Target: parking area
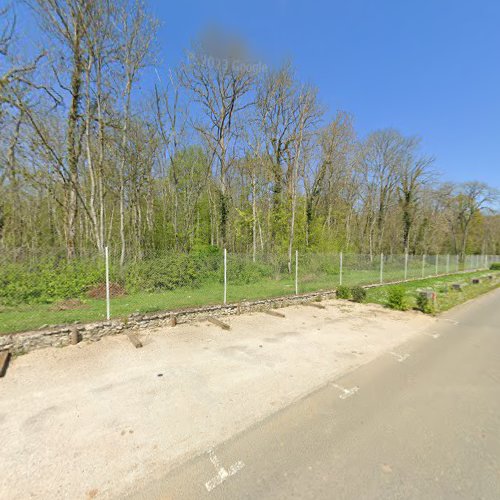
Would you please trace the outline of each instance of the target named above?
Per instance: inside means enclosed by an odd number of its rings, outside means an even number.
[[[371,360],[428,329],[436,320],[418,313],[390,311],[376,305],[363,305],[334,300],[322,302],[327,307],[297,306],[282,309],[284,318],[263,313],[254,313],[223,319],[232,326],[228,332],[206,321],[139,333],[142,348],[136,349],[125,335],[104,338],[101,342],[36,351],[13,360],[5,378],[0,379],[0,431],[2,435],[0,493],[1,498],[119,498],[138,482],[161,475],[184,460],[205,451],[343,374]]]

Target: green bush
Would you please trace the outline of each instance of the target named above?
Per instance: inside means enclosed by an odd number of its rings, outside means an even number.
[[[41,259],[33,263],[28,262],[3,264],[0,268],[0,305],[11,306],[20,304],[51,303],[55,301],[86,296],[88,290],[105,282],[104,259],[98,256],[92,259],[76,259],[69,262],[65,257]],[[111,259],[110,277],[112,281],[124,287],[128,293],[143,292],[158,292],[183,288],[195,288],[207,283],[223,283],[223,252],[213,247],[200,247],[190,254],[170,253],[142,260],[126,262],[123,268],[118,267],[117,259]],[[274,279],[281,274],[281,262],[254,262],[245,256],[231,255],[228,259],[227,277],[230,284],[247,284],[256,283],[266,279]]]
[[[201,267],[198,262],[198,258],[184,254],[169,254],[162,257],[135,262],[127,266],[124,271],[124,280],[127,291],[138,291],[155,292],[159,291],[172,290],[183,287],[196,287],[212,273],[217,273],[218,269],[212,270],[209,266]]]
[[[404,311],[408,309],[408,305],[405,294],[405,289],[402,287],[391,287],[388,292],[387,305],[390,308],[395,310]]]
[[[5,264],[0,267],[0,304],[7,305],[51,303],[57,300],[82,297],[88,289],[104,280],[104,265],[93,260],[80,260],[70,261],[54,258],[40,260],[35,264],[13,263]]]
[[[353,301],[358,303],[362,303],[365,302],[367,295],[366,289],[360,286],[355,286],[351,288],[351,296]]]
[[[490,270],[499,271],[500,271],[500,262],[495,262],[490,265]]]
[[[348,286],[342,285],[341,285],[337,288],[336,293],[336,297],[339,299],[350,299],[351,297],[351,290]]]
[[[433,301],[426,296],[426,295],[419,293],[418,292],[416,299],[417,309],[426,314],[433,314],[434,312],[434,306]]]
[[[272,266],[257,262],[253,262],[243,258],[234,257],[228,260],[227,278],[229,284],[249,284],[261,281],[265,278],[272,278],[274,275]],[[220,280],[222,283],[223,277],[221,274]]]

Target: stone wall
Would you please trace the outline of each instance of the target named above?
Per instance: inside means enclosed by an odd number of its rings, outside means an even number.
[[[84,324],[76,324],[0,336],[0,350],[8,349],[14,355],[23,354],[35,349],[50,347],[61,347],[71,344],[75,338],[79,341],[97,341],[106,336],[144,329],[171,326],[173,316],[177,323],[186,323],[196,320],[201,320],[210,316],[222,316],[235,315],[243,313],[281,307],[334,297],[336,291],[321,291],[302,295],[241,302],[232,304],[185,309],[160,313],[142,315],[134,314],[125,319],[120,319],[109,321]]]
[[[185,323],[206,318],[210,316],[224,316],[281,307],[335,297],[335,290],[329,290],[293,296],[281,297],[222,305],[194,308],[144,315],[134,314],[125,319],[120,319],[112,321],[70,325],[0,336],[0,351],[7,349],[14,355],[26,353],[32,350],[48,347],[60,347],[69,345],[75,337],[79,341],[97,341],[105,336],[144,329],[171,326],[172,318],[175,317],[177,323]],[[420,280],[412,279],[363,286],[369,288]],[[462,272],[449,274],[466,274],[470,271]],[[443,273],[440,277],[447,276]]]

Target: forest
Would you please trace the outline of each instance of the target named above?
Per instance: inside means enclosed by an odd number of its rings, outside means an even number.
[[[107,245],[120,265],[166,254],[209,253],[221,248],[254,259],[271,254],[284,256],[291,272],[295,251],[318,253],[340,252],[369,255],[418,254],[500,254],[500,217],[496,211],[498,192],[473,178],[480,165],[470,165],[471,181],[459,184],[443,181],[436,158],[423,151],[421,138],[383,127],[364,136],[356,132],[355,117],[347,110],[326,110],[314,85],[298,81],[292,60],[273,68],[254,58],[246,43],[221,31],[206,30],[187,48],[184,60],[175,68],[159,59],[158,21],[139,0],[26,0],[26,4],[37,23],[40,37],[38,46],[28,47],[21,36],[23,25],[12,5],[0,10],[0,250],[12,260],[59,254],[69,261],[89,255],[102,255]]]

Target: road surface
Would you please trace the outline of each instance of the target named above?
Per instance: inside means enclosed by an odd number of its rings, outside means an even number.
[[[184,464],[152,484],[140,485],[130,498],[165,499],[406,499],[500,499],[500,289],[457,309],[442,318],[438,325],[420,336],[302,399],[226,442]]]

